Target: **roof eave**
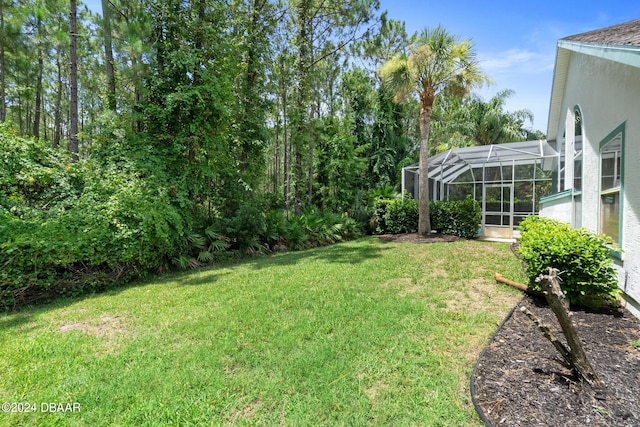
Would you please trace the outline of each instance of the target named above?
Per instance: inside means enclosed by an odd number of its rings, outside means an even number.
[[[558,47],[579,53],[621,63],[633,67],[640,68],[640,45],[632,44],[606,44],[582,42],[569,40],[558,40]]]
[[[548,119],[547,136],[547,140],[556,140],[556,137],[558,130],[563,97],[569,65],[570,51],[563,47],[558,43],[554,68],[553,78]]]
[[[640,68],[640,46],[631,44],[627,45],[605,44],[591,43],[562,39],[557,42],[557,51],[556,58],[550,103],[547,133],[547,141],[556,140],[557,135],[560,124],[561,111],[563,98],[571,53],[574,52],[599,58],[628,65],[633,67]]]

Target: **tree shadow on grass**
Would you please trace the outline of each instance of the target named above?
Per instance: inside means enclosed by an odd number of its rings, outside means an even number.
[[[229,271],[222,271],[218,268],[213,267],[209,267],[209,269],[201,271],[195,270],[185,273],[183,277],[179,277],[171,276],[169,279],[178,283],[179,286],[193,286],[211,284],[219,280],[223,276],[231,274]]]
[[[20,313],[4,316],[0,316],[0,328],[1,330],[12,328],[16,329],[34,321],[32,313],[22,312]]]
[[[240,262],[251,264],[257,269],[266,268],[276,266],[293,265],[305,260],[316,260],[331,263],[352,264],[356,264],[382,257],[382,252],[388,250],[392,249],[390,246],[386,247],[386,242],[381,242],[374,240],[369,240],[364,246],[362,240],[357,240],[304,250],[279,253],[264,257],[259,257],[242,261]]]
[[[14,328],[22,323],[30,321],[32,313],[58,309],[75,304],[83,300],[108,295],[116,295],[131,288],[161,285],[170,282],[175,282],[180,286],[194,286],[212,284],[224,276],[232,273],[232,271],[222,271],[226,268],[232,268],[237,265],[250,265],[257,269],[261,269],[298,264],[304,260],[316,260],[320,262],[347,264],[356,264],[382,257],[382,252],[393,249],[392,243],[371,238],[362,239],[305,250],[276,253],[268,256],[258,256],[251,258],[244,258],[218,264],[211,265],[204,268],[151,276],[124,284],[108,286],[100,291],[71,297],[62,296],[40,301],[32,305],[22,306],[10,311],[6,317],[0,316],[0,327]]]

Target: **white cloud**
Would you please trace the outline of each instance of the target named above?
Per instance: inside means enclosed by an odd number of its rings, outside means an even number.
[[[554,66],[555,52],[551,53],[547,53],[537,52],[525,49],[509,49],[502,52],[480,55],[480,64],[484,71],[490,75],[497,73],[509,73],[513,72],[531,74],[545,73],[553,70]]]

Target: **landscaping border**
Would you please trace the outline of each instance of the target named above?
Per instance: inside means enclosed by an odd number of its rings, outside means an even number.
[[[472,372],[470,380],[470,388],[471,398],[475,409],[481,419],[487,427],[493,427],[492,423],[488,419],[480,406],[476,400],[475,387],[475,379],[478,366],[482,360],[489,346],[494,340],[499,331],[502,329],[505,324],[512,316],[516,309],[520,306],[524,299],[524,295],[510,311],[505,317],[487,342],[484,348],[480,354]]]

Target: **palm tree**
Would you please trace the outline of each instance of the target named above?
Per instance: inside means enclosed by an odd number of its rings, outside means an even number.
[[[504,107],[506,99],[516,93],[512,90],[503,90],[491,98],[489,102],[485,103],[478,99],[471,101],[476,105],[472,106],[476,111],[476,129],[474,138],[479,145],[488,145],[505,143],[526,140],[528,131],[525,128],[525,122],[533,123],[533,115],[531,111],[524,109],[513,112],[505,112]]]
[[[489,79],[481,71],[471,42],[468,38],[459,42],[456,37],[451,35],[441,25],[432,30],[426,28],[418,35],[413,37],[409,47],[410,55],[400,54],[387,62],[379,69],[382,80],[395,94],[396,102],[402,102],[415,93],[419,93],[420,103],[420,153],[419,176],[419,214],[418,233],[423,235],[431,232],[429,215],[428,156],[428,142],[432,108],[437,94],[442,91],[461,97],[468,93],[473,87],[480,86]]]

